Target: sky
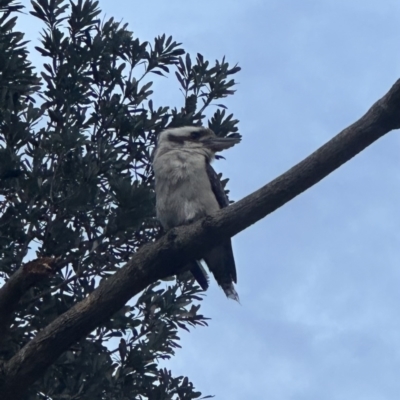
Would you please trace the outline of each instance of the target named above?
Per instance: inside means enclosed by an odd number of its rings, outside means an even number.
[[[399,400],[400,389],[400,132],[392,132],[300,196],[233,238],[241,305],[225,298],[222,291],[213,282],[202,305],[202,312],[211,319],[207,328],[197,328],[181,335],[183,347],[166,366],[176,375],[187,375],[204,395],[215,395],[217,399],[326,400]],[[242,143],[225,153],[226,160],[215,162],[215,168],[230,178],[231,199],[238,200],[267,183],[301,160],[364,114],[374,102],[384,95],[400,76],[400,2],[396,0],[279,0],[203,0],[199,2],[179,0],[162,1],[100,0],[100,6],[106,15],[128,23],[131,30],[143,41],[164,33],[171,35],[193,56],[198,52],[211,61],[224,56],[233,64],[238,63],[243,69],[237,76],[237,93],[225,103],[240,121],[239,129],[243,136]],[[180,105],[182,100],[176,84],[160,81],[155,88],[154,103]],[[24,16],[19,23],[29,39],[39,38],[39,29],[33,19]],[[33,62],[41,60],[33,54]]]

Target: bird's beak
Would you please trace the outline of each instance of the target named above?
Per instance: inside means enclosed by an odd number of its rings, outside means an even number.
[[[238,135],[233,136],[232,134],[232,136],[223,138],[215,137],[212,138],[208,138],[203,141],[203,145],[208,148],[214,152],[217,152],[225,150],[232,147],[241,141],[241,137]]]

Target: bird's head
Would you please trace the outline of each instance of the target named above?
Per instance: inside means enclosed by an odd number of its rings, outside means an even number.
[[[234,134],[228,137],[217,137],[211,129],[197,126],[187,126],[183,127],[166,129],[159,134],[156,154],[168,152],[174,150],[178,150],[190,152],[199,153],[203,155],[210,160],[214,158],[216,152],[219,152],[229,148],[240,142],[241,138],[240,134]]]

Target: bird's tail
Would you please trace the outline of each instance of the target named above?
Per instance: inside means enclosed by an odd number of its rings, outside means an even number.
[[[217,282],[221,287],[228,298],[235,300],[239,302],[239,297],[234,287],[234,284],[237,280],[235,263],[232,250],[231,241],[229,240],[212,249],[204,255],[204,259],[209,269],[213,274]]]
[[[235,289],[233,283],[229,283],[231,284],[222,284],[221,286],[226,296],[231,299],[236,301],[240,304],[239,298],[238,294]]]

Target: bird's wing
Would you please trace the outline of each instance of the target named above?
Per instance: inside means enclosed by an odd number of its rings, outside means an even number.
[[[210,181],[212,190],[215,196],[220,207],[220,208],[224,208],[228,206],[229,204],[229,200],[226,194],[219,178],[217,174],[213,168],[210,164],[211,163],[206,162],[206,168],[208,177]]]
[[[232,282],[237,283],[237,278],[236,269],[231,242],[229,238],[218,247],[223,255],[223,266],[219,265],[209,266],[210,269],[215,271],[214,275],[221,275],[221,270],[224,276],[216,276],[217,281],[223,288],[226,293],[225,288],[228,284],[232,285]],[[217,174],[210,164],[207,161],[206,168],[211,185],[212,190],[221,209],[229,206],[229,200],[226,194],[219,178]],[[216,257],[210,257],[209,264],[220,264],[220,261],[212,262],[210,258],[214,259]]]

